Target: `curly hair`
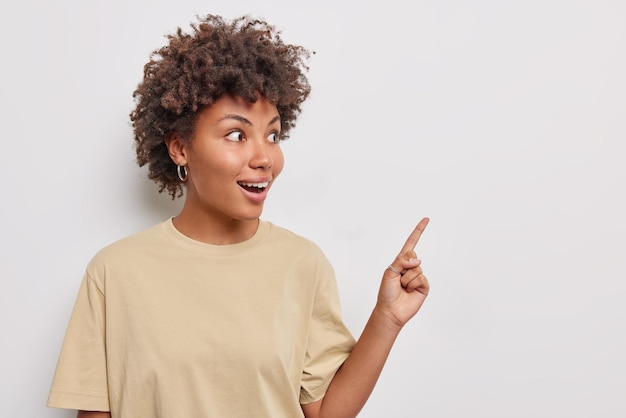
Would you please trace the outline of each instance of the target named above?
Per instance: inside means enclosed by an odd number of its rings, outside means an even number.
[[[301,46],[284,44],[280,36],[281,32],[267,22],[243,16],[228,22],[219,16],[208,15],[203,18],[198,17],[199,24],[190,23],[191,33],[186,33],[179,27],[175,34],[167,35],[168,44],[152,53],[149,61],[144,67],[144,76],[133,95],[136,105],[130,116],[134,132],[135,147],[139,166],[148,165],[148,176],[160,186],[159,192],[167,190],[173,199],[183,195],[182,184],[176,173],[176,166],[169,156],[165,139],[174,132],[185,140],[192,141],[198,114],[225,94],[237,95],[253,103],[261,96],[275,104],[281,118],[281,138],[286,139],[301,110],[301,105],[310,94],[310,85],[304,73],[309,70],[306,61],[310,56],[310,52]]]

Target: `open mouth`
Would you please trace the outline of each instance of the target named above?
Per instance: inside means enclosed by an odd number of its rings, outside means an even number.
[[[247,191],[253,193],[260,193],[264,191],[267,187],[269,183],[270,182],[252,183],[242,182],[238,182],[238,185]]]

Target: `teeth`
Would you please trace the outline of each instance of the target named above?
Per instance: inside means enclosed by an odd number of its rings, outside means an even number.
[[[265,181],[267,182],[257,183],[238,182],[240,184],[247,187],[265,188],[268,186],[269,182]]]

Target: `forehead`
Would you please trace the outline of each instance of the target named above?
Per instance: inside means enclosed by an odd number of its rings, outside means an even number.
[[[214,102],[214,103],[203,110],[200,115],[200,119],[208,119],[217,122],[230,117],[243,117],[253,124],[260,123],[267,123],[267,121],[275,119],[278,115],[277,107],[274,104],[263,97],[259,97],[257,101],[253,103],[239,96],[233,95],[223,95]]]

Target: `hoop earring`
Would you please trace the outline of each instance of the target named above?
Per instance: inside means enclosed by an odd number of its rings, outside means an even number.
[[[177,165],[177,172],[178,178],[182,181],[180,182],[184,182],[187,180],[188,174],[187,170],[185,166]]]

